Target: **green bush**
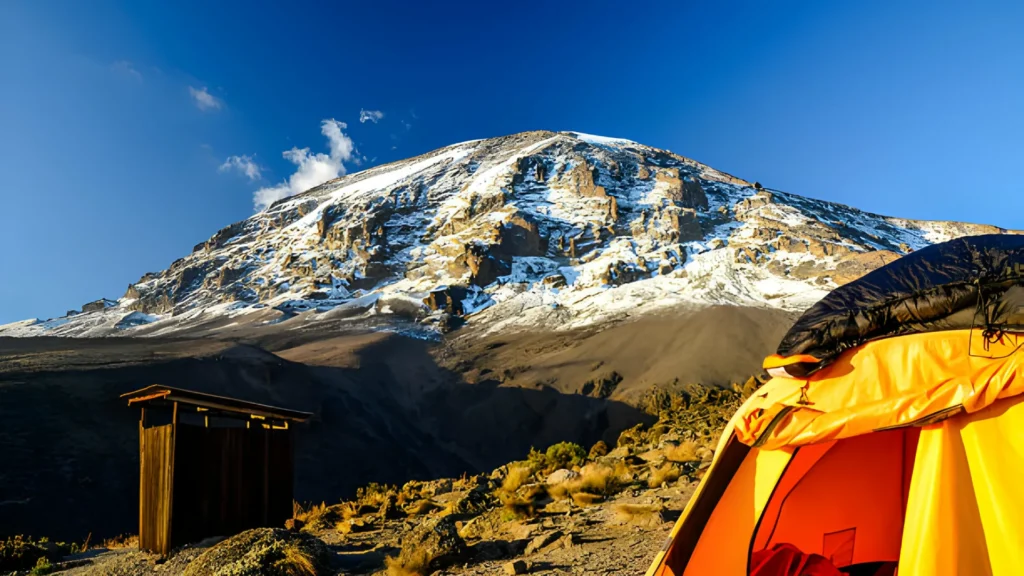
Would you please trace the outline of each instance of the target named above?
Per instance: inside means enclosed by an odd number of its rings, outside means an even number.
[[[582,447],[577,444],[569,442],[562,442],[553,445],[548,448],[545,455],[546,468],[551,470],[563,468],[569,468],[582,465],[586,461],[587,453]]]
[[[527,458],[527,463],[530,469],[535,472],[545,469],[547,466],[547,459],[545,453],[537,450],[531,447],[530,451]]]

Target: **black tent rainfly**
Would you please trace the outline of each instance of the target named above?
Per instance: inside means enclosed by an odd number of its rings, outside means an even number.
[[[808,355],[807,361],[789,365],[784,369],[794,376],[805,376],[829,364],[843,351],[879,338],[931,331],[982,328],[986,339],[995,338],[1003,331],[1024,331],[1024,235],[983,235],[962,238],[930,246],[908,255],[832,292],[805,312],[783,339],[778,349],[779,356]]]

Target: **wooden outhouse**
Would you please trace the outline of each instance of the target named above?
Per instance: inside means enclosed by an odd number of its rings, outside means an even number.
[[[139,425],[140,445],[139,547],[165,556],[172,548],[212,536],[228,536],[253,527],[280,526],[292,515],[294,446],[292,424],[306,421],[312,414],[240,400],[159,385],[154,385],[123,395],[129,405],[141,408]]]

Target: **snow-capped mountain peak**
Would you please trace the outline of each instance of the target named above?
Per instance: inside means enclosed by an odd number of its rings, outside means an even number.
[[[243,221],[225,227],[163,271],[143,276],[121,298],[57,319],[0,326],[0,335],[61,335],[162,334],[233,317],[238,322],[275,322],[300,314],[308,318],[391,313],[436,320],[441,309],[493,330],[543,326],[556,329],[579,326],[673,306],[727,303],[801,310],[832,288],[906,252],[962,235],[1006,232],[991,226],[890,218],[831,203],[764,188],[673,153],[626,140],[578,133],[538,131],[456,144],[416,157],[348,175],[277,203]]]

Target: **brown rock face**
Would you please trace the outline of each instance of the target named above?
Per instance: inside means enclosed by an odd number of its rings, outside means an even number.
[[[465,298],[467,294],[465,288],[460,286],[444,286],[436,289],[430,292],[424,300],[424,304],[432,311],[444,310],[452,314],[461,315],[463,312],[462,302]]]
[[[466,247],[466,263],[470,273],[470,280],[474,285],[481,286],[486,286],[492,283],[500,276],[509,273],[509,268],[507,264],[498,260],[489,254],[489,248],[476,244],[472,244]]]
[[[648,236],[660,242],[669,244],[702,239],[703,233],[695,210],[672,205],[664,206],[655,206],[642,210],[637,219],[630,224],[633,236]]]
[[[812,254],[819,257],[836,255],[841,256],[847,255],[854,252],[848,246],[840,244],[820,241],[814,238],[808,238],[807,243],[808,251]]]
[[[841,285],[851,282],[882,266],[898,259],[900,255],[894,252],[881,250],[869,252],[849,254],[839,261],[832,276],[837,285]]]
[[[656,182],[666,186],[666,194],[669,199],[683,207],[695,209],[708,209],[708,199],[700,183],[690,175],[680,175],[679,168],[669,168],[667,169],[659,169],[655,177]]]
[[[569,188],[574,190],[581,196],[602,198],[607,197],[607,193],[604,187],[597,185],[595,181],[598,173],[597,168],[592,166],[583,157],[577,157],[577,163],[561,177]]]
[[[101,311],[105,309],[110,305],[114,304],[114,303],[105,299],[102,299],[84,304],[81,309],[83,313],[90,312]]]
[[[496,255],[502,258],[507,258],[513,256],[542,256],[547,252],[548,244],[547,238],[541,236],[538,224],[525,215],[517,214],[506,223],[499,231],[500,237],[499,244],[496,251]]]

